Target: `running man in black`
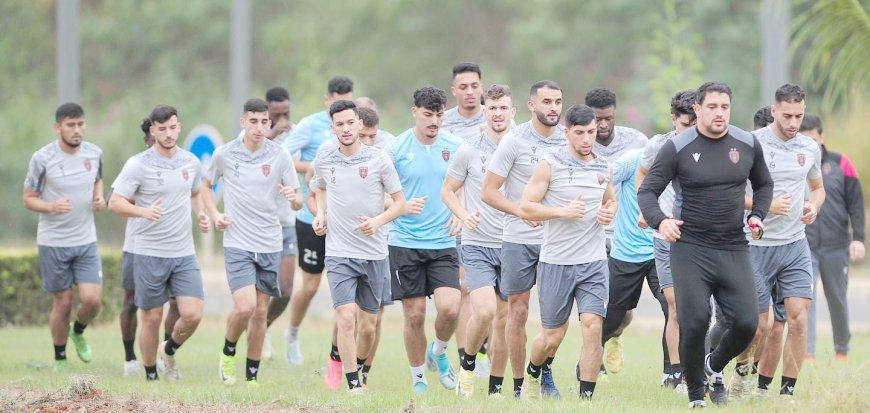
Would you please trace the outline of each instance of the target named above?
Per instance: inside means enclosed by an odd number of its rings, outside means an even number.
[[[680,357],[689,390],[690,407],[704,406],[704,372],[711,387],[711,399],[718,404],[728,402],[721,370],[752,341],[758,322],[758,315],[745,310],[757,305],[757,297],[744,227],[744,195],[747,178],[753,186],[753,207],[746,220],[755,240],[763,236],[763,222],[772,201],[773,182],[764,160],[762,148],[753,135],[729,124],[732,91],[728,85],[718,82],[709,82],[699,87],[694,107],[697,117],[697,127],[689,129],[664,144],[638,192],[638,203],[646,221],[672,243],[671,256],[678,316],[680,323]],[[704,358],[704,336],[710,321],[709,301],[712,294],[720,305],[727,328],[718,347]],[[675,188],[676,199],[672,217],[665,214],[659,206],[657,198],[671,182]]]

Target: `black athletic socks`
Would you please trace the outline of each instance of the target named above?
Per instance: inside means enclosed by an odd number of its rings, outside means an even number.
[[[62,344],[64,345],[54,345],[54,348],[55,360],[66,360],[66,354],[65,350],[66,348],[66,344]]]
[[[353,389],[355,388],[362,387],[362,384],[359,379],[358,372],[356,371],[352,371],[354,372],[345,373],[346,378],[348,387],[348,389]]]
[[[595,390],[596,382],[591,382],[580,380],[580,399],[591,399]]]
[[[542,366],[542,370],[545,371],[551,371],[551,366],[553,362],[554,358],[555,357],[548,357],[545,361]]]
[[[176,343],[172,340],[171,336],[166,342],[164,349],[165,354],[169,356],[173,356],[178,348],[182,345],[180,344]]]
[[[758,374],[759,375],[758,380],[758,388],[764,390],[768,390],[774,378]]]
[[[331,360],[340,362],[341,360],[338,349],[336,345],[332,345],[331,348],[330,354],[329,356]]]
[[[538,365],[535,365],[531,362],[529,362],[527,368],[527,374],[531,377],[536,379],[540,378],[542,371],[542,366]]]
[[[126,341],[122,340],[124,346],[125,354],[125,361],[130,361],[135,360],[137,359],[135,354],[134,347],[134,340],[132,340]]]
[[[247,381],[257,380],[257,375],[259,368],[260,360],[254,360],[247,358],[246,361],[246,367],[245,372]]]
[[[755,375],[758,374],[758,369],[759,361],[754,361],[751,371],[751,374]]]
[[[737,374],[742,377],[744,377],[750,374],[750,367],[748,362],[736,362],[735,369],[736,374]]]
[[[164,341],[168,341],[171,338],[172,334],[168,332],[165,332],[164,335]]]
[[[365,359],[363,359],[357,358],[356,361],[356,366],[355,366],[357,371],[363,370],[365,361]]]
[[[502,387],[504,378],[490,375],[489,380],[489,386],[488,393],[489,395],[496,394],[500,394]]]
[[[781,386],[780,395],[786,395],[793,396],[797,378],[793,378],[782,376],[781,381]]]
[[[88,325],[82,324],[76,320],[73,325],[73,329],[74,333],[79,335],[83,334],[84,331],[87,326]]]
[[[474,371],[476,364],[476,355],[463,354],[460,359],[460,364],[463,369],[467,371]]]
[[[224,355],[233,357],[236,353],[236,342],[232,342],[227,339],[225,339],[225,344],[223,348],[223,353]]]
[[[361,375],[362,383],[365,384],[367,383],[367,379],[371,368],[373,366],[369,365],[364,365],[362,366]]]
[[[513,386],[514,396],[517,397],[520,395],[524,380],[524,378],[514,378],[513,381]]]
[[[154,381],[159,380],[156,364],[152,366],[144,366],[144,368],[146,376],[146,380],[149,381]]]

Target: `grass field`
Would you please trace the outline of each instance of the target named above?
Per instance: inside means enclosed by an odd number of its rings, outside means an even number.
[[[0,328],[0,347],[5,355],[0,362],[0,410],[34,410],[34,394],[47,399],[69,387],[74,375],[93,375],[102,400],[135,400],[137,404],[105,403],[107,410],[194,411],[266,411],[285,410],[311,412],[380,411],[483,411],[487,412],[526,411],[590,411],[623,412],[684,410],[688,399],[658,388],[661,371],[660,336],[652,329],[641,327],[630,328],[624,336],[626,369],[597,386],[593,402],[578,402],[573,372],[580,346],[578,325],[573,325],[568,337],[559,352],[554,365],[556,380],[563,394],[562,400],[533,403],[510,398],[496,399],[486,397],[486,380],[479,380],[475,397],[464,401],[441,387],[435,374],[429,373],[430,391],[422,397],[411,397],[409,372],[401,337],[401,321],[395,312],[387,319],[380,351],[370,375],[368,393],[362,398],[348,399],[344,392],[331,392],[324,387],[322,379],[330,335],[330,321],[322,317],[309,320],[303,326],[303,350],[305,364],[291,368],[282,358],[283,345],[280,329],[275,328],[270,337],[277,353],[274,360],[263,362],[259,376],[261,387],[252,390],[243,385],[228,388],[220,383],[217,373],[218,358],[223,339],[223,322],[216,319],[205,320],[198,331],[179,351],[178,358],[183,377],[179,383],[146,383],[143,377],[121,377],[123,350],[116,325],[91,326],[86,334],[94,349],[95,360],[86,366],[75,357],[71,342],[68,349],[71,356],[68,371],[63,374],[53,373],[51,346],[47,328]],[[805,364],[793,404],[777,398],[730,403],[729,411],[838,411],[847,412],[870,411],[870,396],[866,390],[870,378],[870,334],[860,334],[853,337],[850,361],[835,363],[829,335],[820,336],[817,360],[811,364]],[[511,377],[506,377],[505,388],[509,392]],[[245,346],[242,341],[239,354],[244,357]],[[242,374],[243,359],[237,373]]]

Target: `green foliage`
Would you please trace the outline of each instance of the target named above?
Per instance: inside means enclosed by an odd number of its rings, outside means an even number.
[[[36,250],[23,250],[21,251],[0,251],[0,327],[47,324],[52,305],[52,295],[43,291],[38,256]],[[102,251],[103,285],[102,309],[97,321],[108,322],[113,321],[119,312],[123,291],[120,281],[121,255],[116,251]]]

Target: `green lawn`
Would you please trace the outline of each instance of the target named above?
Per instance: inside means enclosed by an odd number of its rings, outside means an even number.
[[[332,392],[324,388],[322,378],[331,330],[329,320],[323,317],[307,320],[303,327],[303,352],[306,359],[304,366],[290,368],[279,355],[283,349],[280,328],[272,329],[271,338],[277,352],[276,359],[261,364],[260,388],[251,390],[242,385],[227,388],[218,380],[217,363],[223,340],[222,320],[206,320],[197,332],[179,351],[178,358],[183,377],[178,383],[146,383],[143,377],[121,378],[123,350],[116,325],[91,326],[86,334],[94,349],[95,360],[86,366],[76,358],[71,343],[68,350],[71,356],[68,372],[56,375],[51,368],[52,351],[47,328],[0,328],[0,346],[6,355],[0,361],[0,387],[51,392],[68,387],[71,374],[96,375],[97,387],[110,396],[134,396],[141,399],[172,400],[185,403],[247,407],[289,408],[307,412],[334,411],[548,411],[591,411],[622,412],[683,410],[688,403],[685,397],[658,388],[661,371],[660,337],[657,332],[639,327],[631,328],[624,334],[626,367],[619,375],[611,375],[608,383],[600,383],[591,402],[578,402],[573,374],[580,346],[578,325],[574,324],[555,361],[556,380],[563,394],[563,400],[534,403],[507,398],[500,399],[486,398],[486,380],[479,380],[475,397],[464,401],[439,386],[436,374],[429,374],[430,392],[411,402],[410,381],[396,308],[392,308],[378,356],[370,376],[368,394],[363,398],[347,399],[344,392]],[[792,404],[774,398],[731,403],[727,408],[732,411],[834,411],[853,412],[870,410],[867,386],[870,381],[870,334],[854,336],[849,363],[833,362],[830,336],[820,336],[817,360],[805,366],[798,384],[798,394]],[[238,372],[241,376],[245,346],[241,343]],[[511,378],[506,377],[505,388],[509,393]],[[778,387],[778,376],[773,384]]]

